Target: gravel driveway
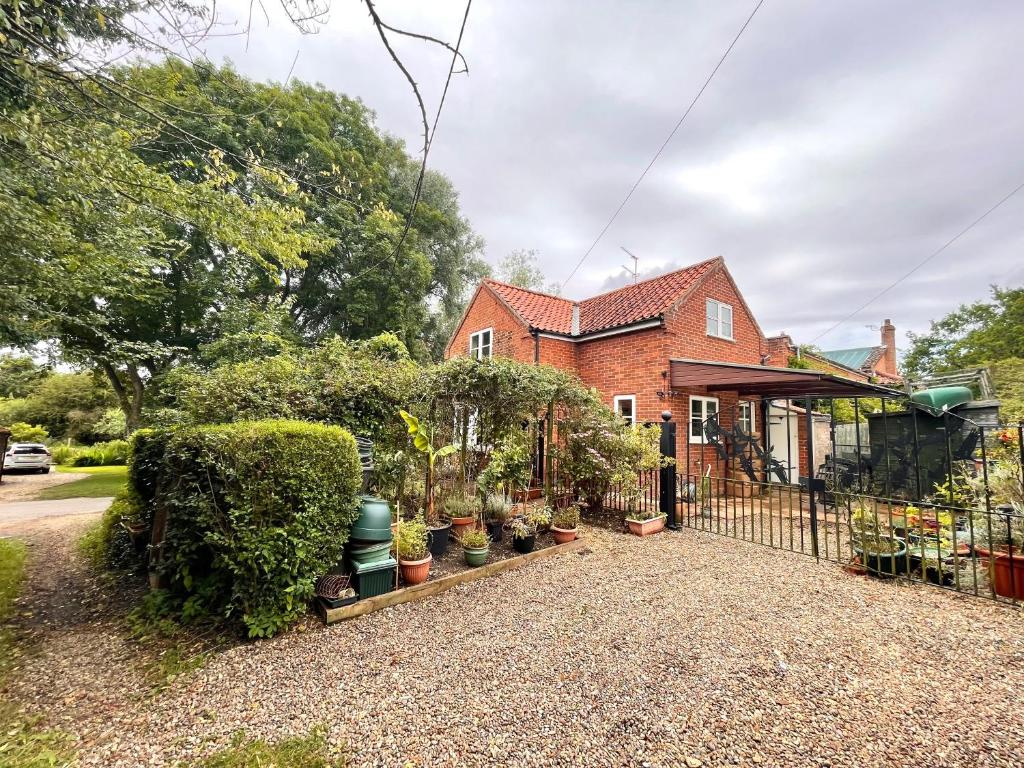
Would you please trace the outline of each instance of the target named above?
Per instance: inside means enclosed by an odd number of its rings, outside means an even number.
[[[27,661],[12,691],[55,724],[81,736],[82,765],[165,765],[225,743],[235,731],[276,739],[326,722],[332,743],[347,745],[355,766],[732,766],[1018,766],[1024,763],[1024,712],[1019,703],[1024,670],[1024,619],[1020,611],[919,586],[897,586],[859,577],[803,557],[692,531],[639,539],[592,529],[590,553],[563,555],[496,578],[465,585],[424,602],[403,605],[332,627],[292,633],[273,641],[235,646],[154,697],[137,700],[138,683],[123,644],[102,621],[75,625],[73,640],[57,632]]]
[[[77,480],[88,476],[88,474],[59,472],[52,467],[50,472],[46,474],[29,473],[16,473],[5,469],[0,487],[0,502],[32,499],[44,488]]]

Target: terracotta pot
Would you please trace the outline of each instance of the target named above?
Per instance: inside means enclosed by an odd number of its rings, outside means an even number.
[[[427,580],[432,562],[432,555],[428,554],[427,557],[421,560],[411,561],[400,560],[399,563],[403,582],[408,586],[412,586],[423,583]]]
[[[1024,600],[1024,554],[1017,552],[1012,554],[1005,552],[991,552],[991,578],[994,591],[1000,596],[1013,598],[1019,600]],[[987,561],[990,554],[988,551],[978,548],[977,552]]]
[[[470,516],[465,517],[455,517],[451,518],[451,536],[457,540],[461,540],[462,535],[474,525],[476,517]]]
[[[392,539],[394,539],[397,534],[398,530],[398,522],[392,522],[390,528],[391,526]]]
[[[577,535],[577,529],[564,529],[553,526],[550,528],[556,545],[568,543],[576,539]]]
[[[648,520],[636,520],[628,518],[626,521],[632,534],[643,537],[662,531],[665,527],[666,515],[662,515]]]

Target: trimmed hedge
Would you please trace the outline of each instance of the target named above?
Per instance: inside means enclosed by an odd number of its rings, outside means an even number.
[[[162,504],[167,515],[167,528],[160,566],[173,592],[183,599],[182,619],[215,614],[243,622],[251,637],[267,637],[281,630],[303,613],[314,593],[314,581],[338,561],[357,513],[356,495],[361,484],[361,468],[353,435],[338,427],[295,421],[273,420],[140,432],[133,439],[134,452],[128,473],[132,487],[149,510],[149,520]]]

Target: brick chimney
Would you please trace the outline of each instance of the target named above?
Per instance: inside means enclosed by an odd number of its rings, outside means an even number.
[[[885,319],[881,329],[881,342],[885,347],[885,351],[878,367],[881,372],[894,376],[897,376],[896,357],[896,349],[895,328],[890,319]]]
[[[766,365],[776,367],[786,367],[790,356],[795,353],[793,343],[791,337],[785,332],[781,332],[779,335],[766,338],[767,350],[765,357],[767,357]]]

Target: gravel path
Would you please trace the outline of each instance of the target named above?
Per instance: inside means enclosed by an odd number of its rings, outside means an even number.
[[[130,697],[132,670],[116,637],[98,643],[101,628],[26,661],[16,694],[31,699],[35,710],[82,737],[83,766],[166,765],[221,745],[237,730],[276,740],[326,722],[333,744],[347,744],[357,766],[732,766],[1018,766],[1024,763],[1024,714],[1019,699],[1024,672],[1024,619],[1020,611],[919,586],[898,586],[854,576],[814,560],[689,530],[643,540],[597,529],[587,531],[592,552],[559,556],[502,576],[465,585],[426,601],[398,606],[343,624],[289,634],[274,641],[235,646],[143,703]]]
[[[13,473],[8,470],[4,472],[2,482],[0,482],[0,502],[33,499],[42,489],[80,479],[89,475],[80,473],[59,472],[54,467],[48,474],[37,474]]]

